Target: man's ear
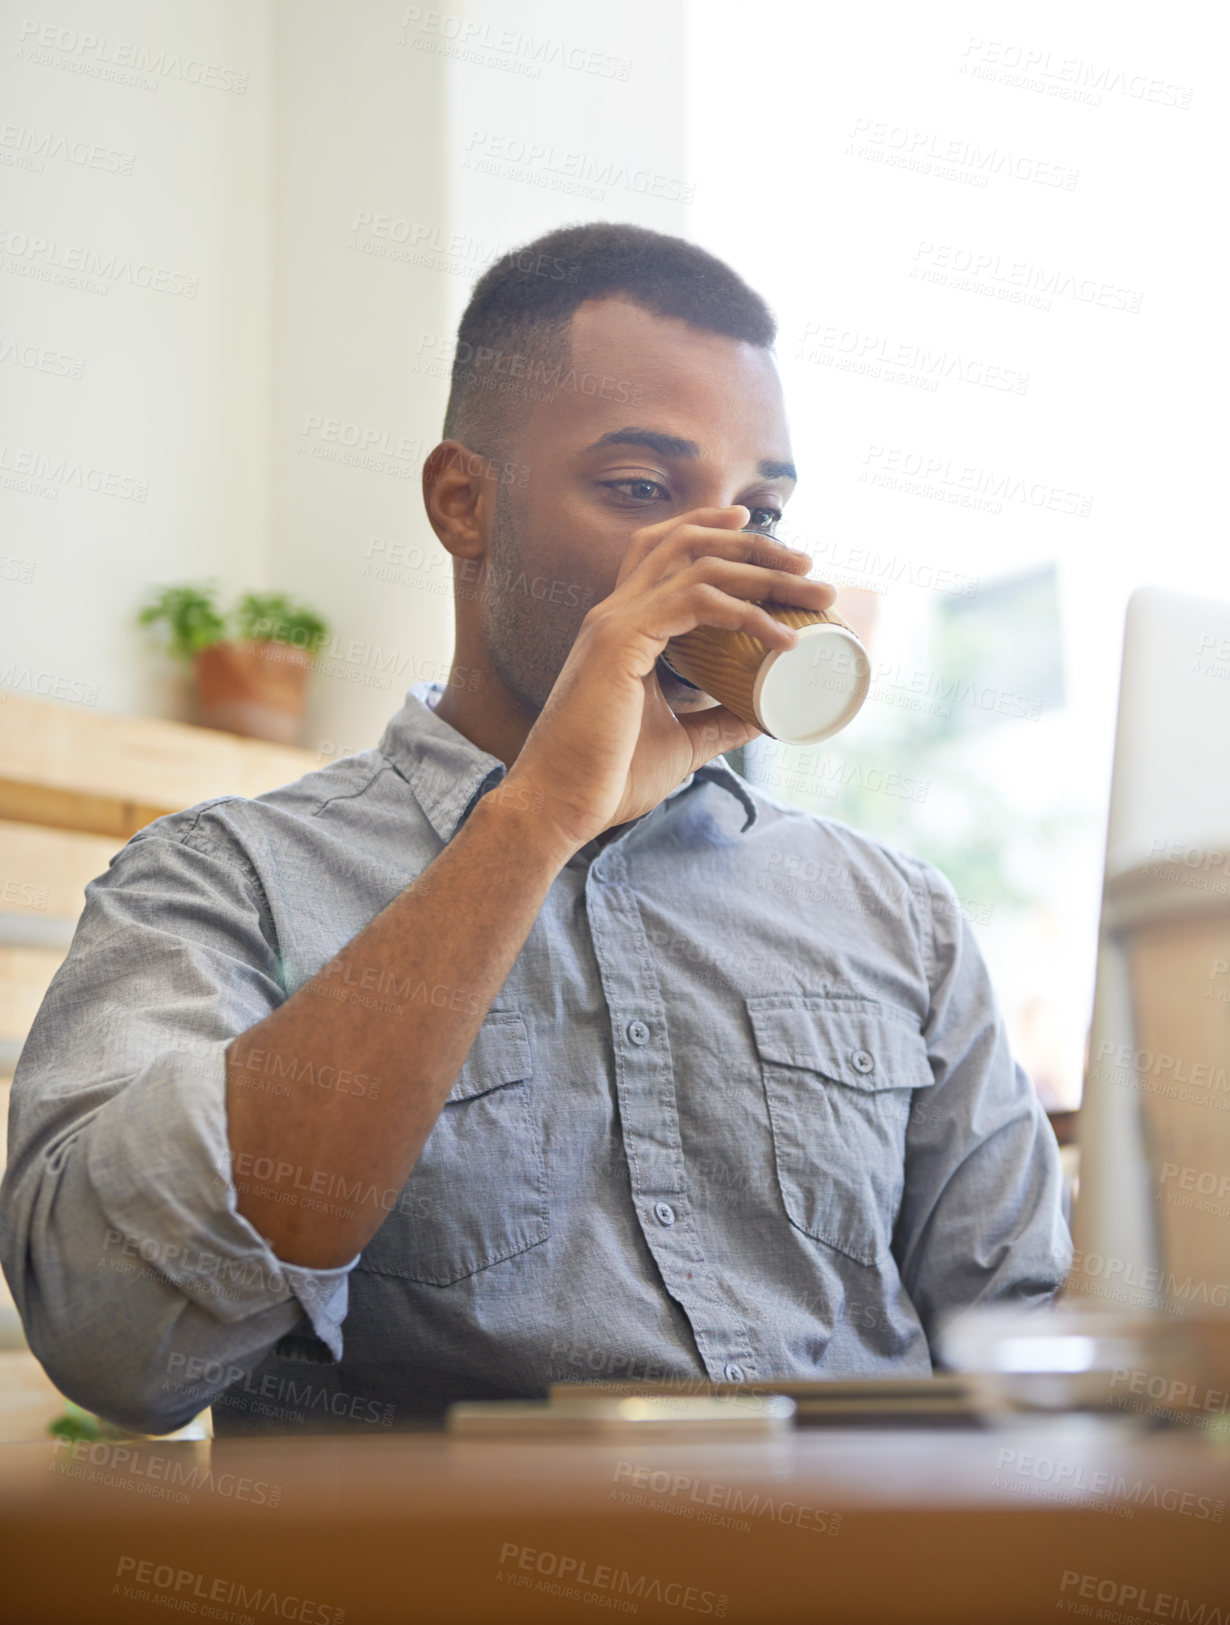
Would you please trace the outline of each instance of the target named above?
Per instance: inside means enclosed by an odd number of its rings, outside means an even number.
[[[455,440],[446,440],[436,446],[425,462],[422,475],[423,500],[432,528],[447,551],[455,557],[474,558],[485,554],[495,495],[494,468],[487,458]]]

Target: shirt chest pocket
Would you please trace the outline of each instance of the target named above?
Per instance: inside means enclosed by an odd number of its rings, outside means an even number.
[[[748,999],[747,1007],[762,1071],[780,1193],[788,1218],[799,1230],[863,1264],[875,1264],[888,1250],[903,1190],[906,1127],[915,1092],[934,1083],[922,1035],[906,1014],[868,1000],[801,995],[771,995]]]
[[[546,1170],[528,1034],[521,1013],[497,1010],[487,1015],[414,1169],[386,1219],[363,1251],[357,1268],[443,1287],[508,1259],[549,1239]]]

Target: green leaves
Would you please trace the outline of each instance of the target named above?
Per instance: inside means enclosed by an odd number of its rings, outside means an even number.
[[[214,588],[186,585],[177,587],[168,587],[142,609],[138,618],[139,624],[150,625],[162,620],[168,622],[169,634],[168,649],[173,658],[190,661],[200,649],[226,638],[226,623],[214,604]]]
[[[48,1432],[60,1438],[71,1440],[97,1440],[112,1436],[117,1431],[97,1416],[66,1400],[64,1412],[48,1425]]]
[[[249,594],[243,597],[236,613],[236,622],[239,636],[250,639],[279,641],[299,647],[314,655],[327,640],[329,631],[326,621],[304,605],[293,604],[284,594]]]
[[[190,663],[199,650],[230,637],[283,642],[316,654],[330,636],[327,621],[303,604],[293,602],[284,594],[245,594],[230,617],[216,605],[217,589],[213,584],[163,587],[141,610],[137,618],[140,626],[166,622],[168,652],[175,658]]]

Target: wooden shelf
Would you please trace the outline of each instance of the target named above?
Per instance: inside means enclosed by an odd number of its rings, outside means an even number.
[[[0,818],[126,840],[155,818],[225,793],[251,797],[294,780],[321,763],[311,752],[172,721],[88,712],[76,707],[35,700],[13,690],[0,690]]]

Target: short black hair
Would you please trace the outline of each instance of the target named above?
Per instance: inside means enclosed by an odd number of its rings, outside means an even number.
[[[514,425],[525,420],[526,402],[539,398],[542,385],[557,384],[568,354],[571,319],[583,301],[621,295],[657,315],[681,319],[698,328],[769,348],[776,338],[776,322],[764,299],[723,261],[684,239],[626,223],[600,222],[558,228],[502,256],[477,282],[460,323],[442,434],[494,459],[505,455]]]

